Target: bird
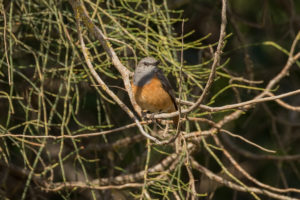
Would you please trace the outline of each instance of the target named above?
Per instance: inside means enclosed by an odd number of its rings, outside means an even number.
[[[136,66],[132,82],[131,84],[132,88],[133,96],[138,104],[142,110],[146,110],[153,113],[159,113],[164,112],[168,113],[177,111],[178,107],[175,98],[174,92],[169,81],[164,75],[162,71],[158,66],[160,62],[153,57],[146,57],[141,59],[137,66]],[[180,117],[176,116],[172,118],[174,126],[177,128],[179,118]]]

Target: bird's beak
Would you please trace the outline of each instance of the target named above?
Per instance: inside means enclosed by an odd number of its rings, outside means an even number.
[[[158,66],[160,63],[160,61],[156,61],[158,62],[155,62],[155,66]]]

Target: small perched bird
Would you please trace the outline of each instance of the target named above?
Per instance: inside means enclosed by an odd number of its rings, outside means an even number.
[[[146,57],[141,60],[138,64],[135,70],[133,79],[132,84],[132,89],[134,97],[137,103],[142,109],[149,111],[153,113],[164,112],[174,112],[178,110],[173,90],[168,80],[164,75],[162,71],[157,67],[160,62],[152,57]],[[177,128],[178,120],[178,116],[171,118],[173,119],[173,123]]]

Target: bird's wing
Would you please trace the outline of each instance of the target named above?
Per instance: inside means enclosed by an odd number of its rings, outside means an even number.
[[[171,99],[174,104],[176,110],[178,110],[178,109],[175,97],[174,92],[170,83],[167,78],[166,78],[161,70],[162,69],[157,68],[156,69],[155,73],[157,77],[161,82],[164,90],[170,95]]]

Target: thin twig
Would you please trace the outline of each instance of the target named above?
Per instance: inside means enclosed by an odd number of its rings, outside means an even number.
[[[150,135],[145,131],[137,118],[133,113],[108,87],[100,77],[95,70],[87,54],[87,49],[85,48],[85,44],[80,30],[79,21],[79,17],[81,17],[88,27],[93,30],[93,34],[97,37],[103,46],[103,47],[112,60],[115,66],[123,76],[123,80],[126,88],[129,92],[130,96],[132,94],[129,79],[129,70],[122,65],[116,54],[110,45],[108,45],[108,42],[103,34],[101,30],[96,27],[89,18],[81,3],[76,0],[70,0],[70,2],[76,15],[77,27],[78,32],[83,54],[87,65],[91,73],[98,83],[106,93],[112,97],[124,111],[128,114],[131,119],[135,121],[141,133],[146,137],[158,144],[162,143],[158,139]],[[91,25],[94,28],[90,28]]]
[[[211,87],[214,80],[214,78],[217,66],[220,62],[221,52],[222,54],[222,49],[224,44],[224,40],[226,33],[225,31],[227,22],[226,13],[227,2],[226,0],[222,0],[222,7],[221,16],[222,20],[220,30],[220,34],[218,44],[216,51],[214,55],[213,62],[208,80],[204,89],[201,95],[195,103],[190,107],[182,112],[182,114],[186,114],[189,113],[195,109],[198,108],[208,94],[208,92]],[[159,114],[154,116],[154,118],[166,118],[166,116],[171,117],[177,116],[180,113],[178,112],[179,111],[168,114]]]
[[[300,93],[300,89],[278,95],[269,95],[272,97],[266,97],[262,98],[254,99],[247,101],[239,103],[223,106],[216,107],[212,107],[204,105],[200,105],[199,108],[211,112],[215,112],[220,111],[233,109],[240,108],[245,109],[243,108],[244,106],[253,105],[259,103],[265,102],[272,101],[279,99],[285,98],[286,97],[295,95]],[[188,101],[184,101],[182,100],[179,102],[185,105],[192,105],[193,103]],[[269,92],[266,94],[270,94]]]
[[[194,168],[202,173],[210,179],[219,183],[231,189],[243,192],[248,192],[248,190],[255,193],[264,195],[275,199],[286,200],[300,200],[297,198],[293,198],[286,196],[274,193],[264,189],[260,189],[255,187],[247,187],[247,189],[234,183],[223,178],[215,174],[206,168],[204,167],[194,160],[192,160],[192,164],[193,168]]]
[[[221,142],[216,135],[213,135],[213,137],[217,145],[222,148],[222,150],[224,154],[238,171],[242,173],[247,179],[251,181],[257,185],[266,189],[271,190],[275,192],[286,193],[291,192],[295,192],[300,193],[300,190],[295,188],[280,189],[280,188],[273,187],[269,185],[263,183],[259,181],[253,177],[242,168],[238,163],[232,156],[225,148],[221,143]]]

